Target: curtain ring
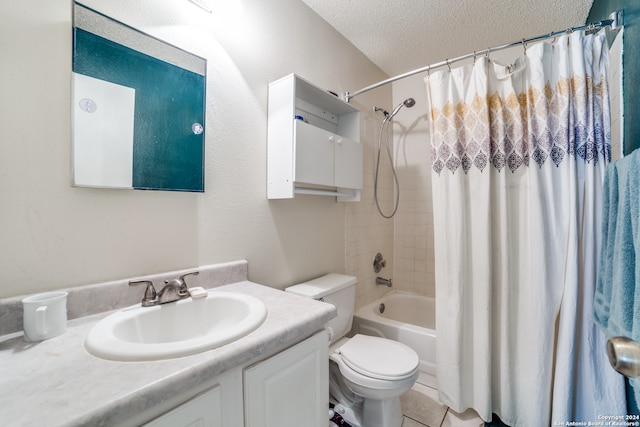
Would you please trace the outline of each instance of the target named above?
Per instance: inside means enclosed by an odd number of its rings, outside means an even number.
[[[491,60],[490,59],[491,48],[487,48],[485,55],[487,59],[487,60]]]
[[[448,59],[446,59],[446,64],[450,72],[451,72],[451,66]]]
[[[569,34],[573,33],[574,29],[573,27],[569,27],[565,32],[565,34]]]
[[[477,63],[476,62],[476,52],[474,49],[473,54],[473,64]]]
[[[429,78],[430,76],[430,72],[431,66],[430,64],[427,68],[427,74]]]
[[[525,56],[526,55],[527,47],[524,37],[522,40],[522,44],[524,52]]]

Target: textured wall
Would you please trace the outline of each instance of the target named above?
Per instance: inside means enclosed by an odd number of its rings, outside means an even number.
[[[294,72],[322,87],[338,92],[357,89],[387,76],[299,0],[242,0],[243,12],[219,9],[235,3],[218,1],[213,14],[205,13],[188,1],[142,0],[82,1],[87,5],[208,60],[205,157],[205,194],[80,188],[70,187],[71,2],[67,0],[36,0],[29,2],[0,2],[0,35],[3,67],[0,71],[0,237],[0,297],[4,297],[241,259],[249,260],[249,279],[279,288],[329,272],[359,273],[359,263],[346,270],[345,255],[355,244],[345,238],[346,206],[330,197],[305,196],[290,200],[266,200],[267,85],[272,81]],[[390,104],[391,88],[360,96],[352,103],[369,115],[374,104]],[[369,221],[366,201],[349,219],[357,225]],[[356,250],[372,258],[379,240],[368,240]]]

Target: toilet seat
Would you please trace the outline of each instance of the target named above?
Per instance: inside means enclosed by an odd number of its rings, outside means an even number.
[[[357,334],[335,350],[337,354],[347,367],[364,376],[374,379],[392,381],[402,380],[414,375],[419,363],[419,358],[415,351],[409,347],[399,342],[379,337]]]

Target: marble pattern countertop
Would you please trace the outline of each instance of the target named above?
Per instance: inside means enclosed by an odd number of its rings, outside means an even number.
[[[238,341],[195,355],[162,361],[144,362],[114,362],[92,356],[84,348],[84,339],[93,325],[109,313],[94,314],[69,321],[67,331],[63,335],[37,343],[23,342],[22,332],[0,336],[0,418],[3,426],[109,426],[120,425],[137,416],[176,396],[187,395],[202,387],[203,383],[224,372],[257,358],[275,353],[313,334],[336,314],[333,306],[253,283],[246,280],[210,289],[250,294],[262,300],[268,309],[268,318],[258,329]]]

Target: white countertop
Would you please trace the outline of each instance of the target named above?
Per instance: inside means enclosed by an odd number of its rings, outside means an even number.
[[[162,361],[142,362],[117,362],[100,359],[88,353],[84,348],[84,339],[93,325],[109,313],[102,313],[69,321],[67,330],[63,335],[37,343],[25,343],[21,333],[0,336],[0,423],[4,426],[114,426],[177,395],[187,394],[204,382],[226,371],[263,355],[268,355],[298,342],[322,328],[336,314],[333,306],[247,281],[243,281],[215,288],[210,291],[228,291],[249,294],[263,301],[268,309],[267,319],[258,329],[236,342],[195,355]]]

